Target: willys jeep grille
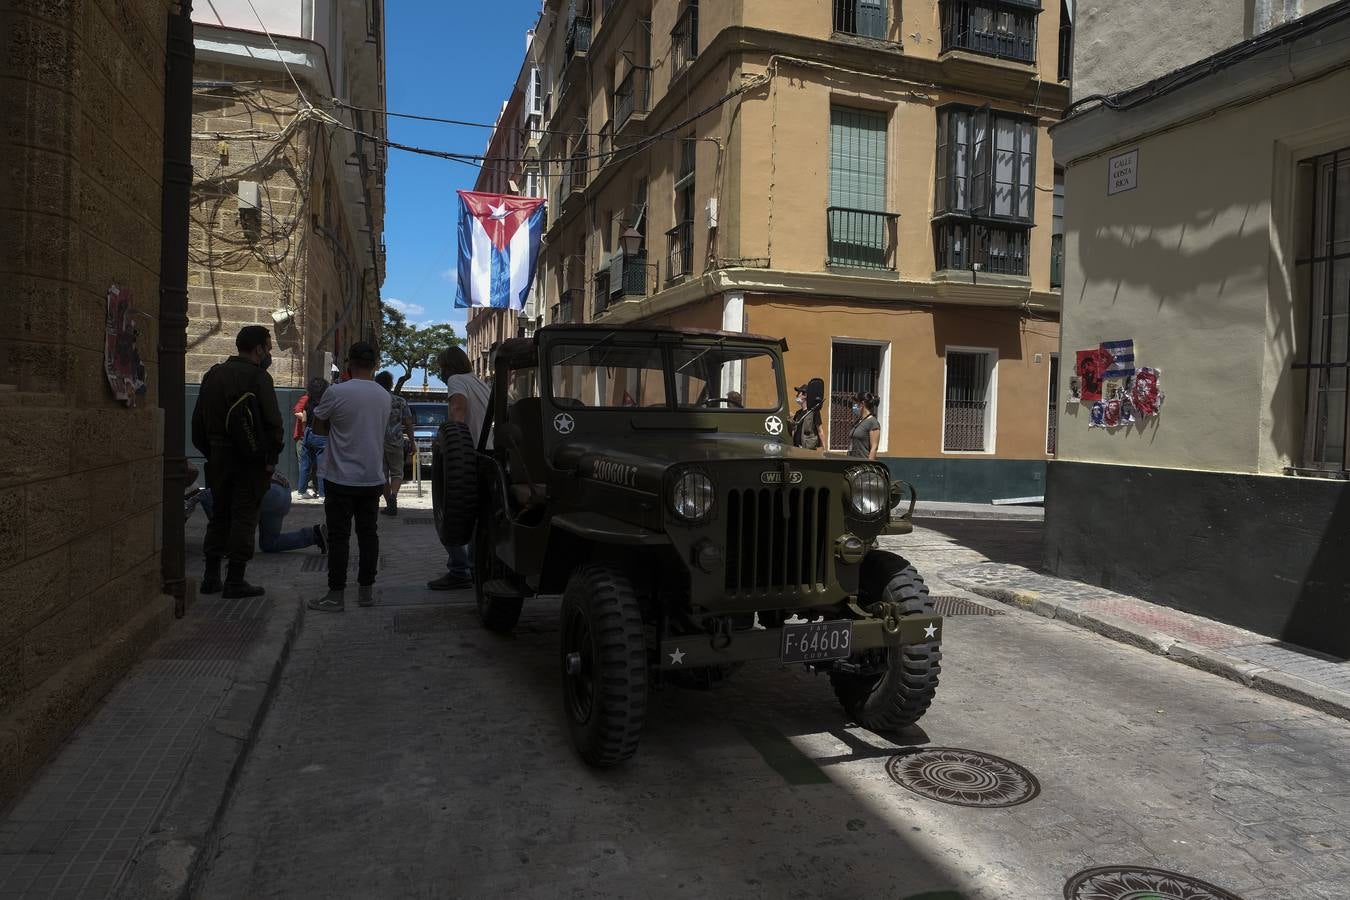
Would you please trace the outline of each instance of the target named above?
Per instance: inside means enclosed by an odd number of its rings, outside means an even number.
[[[731,490],[726,502],[726,590],[733,594],[806,593],[822,590],[829,576],[826,568],[830,561],[828,528],[829,490],[809,487]]]

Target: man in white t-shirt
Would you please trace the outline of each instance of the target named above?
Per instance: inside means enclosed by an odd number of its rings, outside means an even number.
[[[491,400],[491,389],[472,373],[472,366],[466,353],[459,347],[450,347],[440,353],[437,360],[441,380],[447,384],[449,422],[465,422],[476,447]],[[427,583],[430,590],[450,590],[470,587],[473,582],[472,559],[472,544],[448,548],[447,574]],[[490,448],[494,445],[489,434],[486,447]]]
[[[385,492],[384,442],[390,411],[389,393],[372,378],[379,359],[377,350],[367,342],[357,342],[350,347],[347,358],[349,379],[326,389],[313,415],[313,431],[329,438],[319,465],[319,476],[323,480],[325,515],[329,542],[328,594],[308,601],[309,608],[322,611],[343,612],[349,553],[349,539],[354,519],[358,545],[358,605],[373,605],[373,590],[379,553],[378,524],[379,501]]]

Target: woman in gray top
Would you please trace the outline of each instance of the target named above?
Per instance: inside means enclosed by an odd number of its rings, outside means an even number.
[[[850,447],[847,456],[876,460],[880,437],[880,426],[876,414],[880,399],[874,394],[863,392],[855,395],[852,407],[854,414],[860,417],[850,433]]]

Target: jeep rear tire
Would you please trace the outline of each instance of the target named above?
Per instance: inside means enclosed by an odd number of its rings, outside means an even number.
[[[881,673],[861,674],[830,672],[830,679],[836,695],[845,710],[860,725],[874,731],[895,731],[915,724],[929,708],[937,690],[941,653],[939,640],[875,651],[884,657],[884,669]],[[861,577],[860,605],[865,607],[882,600],[900,604],[902,616],[932,615],[933,605],[927,587],[915,568],[898,555],[884,551],[872,551],[864,561]]]
[[[443,545],[448,547],[468,544],[473,537],[478,513],[479,486],[477,456],[468,428],[464,423],[450,422],[441,425],[433,453],[432,482],[433,515],[438,535]]]
[[[644,629],[638,597],[630,580],[617,566],[596,564],[580,567],[571,577],[565,591],[561,611],[561,657],[563,706],[573,744],[584,761],[595,767],[610,767],[627,760],[636,752],[647,706],[648,666]]]

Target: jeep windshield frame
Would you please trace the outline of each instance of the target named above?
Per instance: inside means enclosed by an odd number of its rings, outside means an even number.
[[[761,414],[779,412],[785,408],[785,376],[778,346],[717,336],[661,335],[649,337],[610,331],[599,340],[557,340],[546,347],[547,395],[553,407],[601,412]],[[760,369],[753,391],[745,391],[753,369]],[[741,395],[750,392],[749,403]]]

